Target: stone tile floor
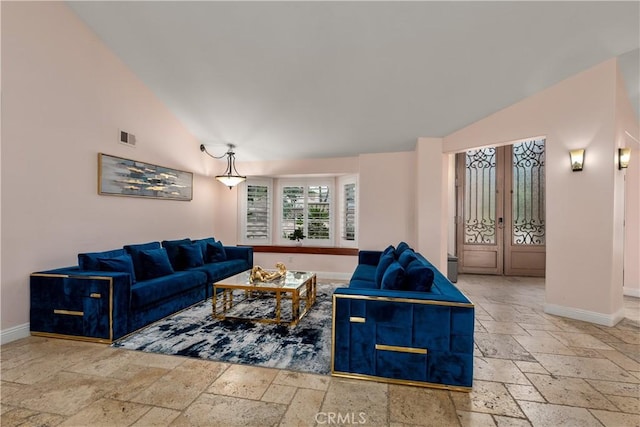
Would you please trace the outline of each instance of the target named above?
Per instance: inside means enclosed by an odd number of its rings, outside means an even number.
[[[318,425],[415,426],[640,426],[640,299],[625,297],[626,319],[613,328],[548,315],[543,312],[544,279],[461,275],[457,284],[476,304],[476,354],[473,391],[468,393],[350,380],[271,369],[128,351],[99,344],[31,337],[1,346],[1,426],[303,426]]]

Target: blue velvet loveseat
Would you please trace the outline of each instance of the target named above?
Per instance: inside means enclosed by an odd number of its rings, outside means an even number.
[[[360,251],[358,265],[347,287],[339,288],[333,293],[333,331],[331,373],[335,376],[364,379],[465,391],[471,391],[473,374],[474,324],[474,307],[471,301],[460,291],[436,268],[420,254],[415,252],[404,241],[395,248],[391,246],[384,251]]]
[[[249,247],[224,246],[213,238],[197,240],[186,239],[127,245],[122,248],[102,252],[82,253],[78,255],[78,266],[61,268],[34,273],[30,276],[30,327],[32,335],[52,336],[109,343],[155,321],[181,310],[211,296],[213,283],[253,267],[253,250]]]

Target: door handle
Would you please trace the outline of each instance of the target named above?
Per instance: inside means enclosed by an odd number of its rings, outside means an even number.
[[[503,229],[504,227],[504,222],[502,217],[499,217],[498,220],[498,228]]]

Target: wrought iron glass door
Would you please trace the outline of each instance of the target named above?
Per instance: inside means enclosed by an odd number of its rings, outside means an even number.
[[[496,274],[532,276],[544,276],[545,262],[545,222],[544,139],[521,142],[512,146],[494,147],[471,150],[457,156],[457,185],[458,195],[457,240],[459,272],[464,273]]]

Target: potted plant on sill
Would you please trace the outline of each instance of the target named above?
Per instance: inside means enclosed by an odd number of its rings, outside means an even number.
[[[302,228],[295,228],[293,232],[288,235],[288,238],[293,241],[294,240],[296,241],[296,245],[300,246],[302,244],[302,240],[306,238],[306,236],[305,236]]]

